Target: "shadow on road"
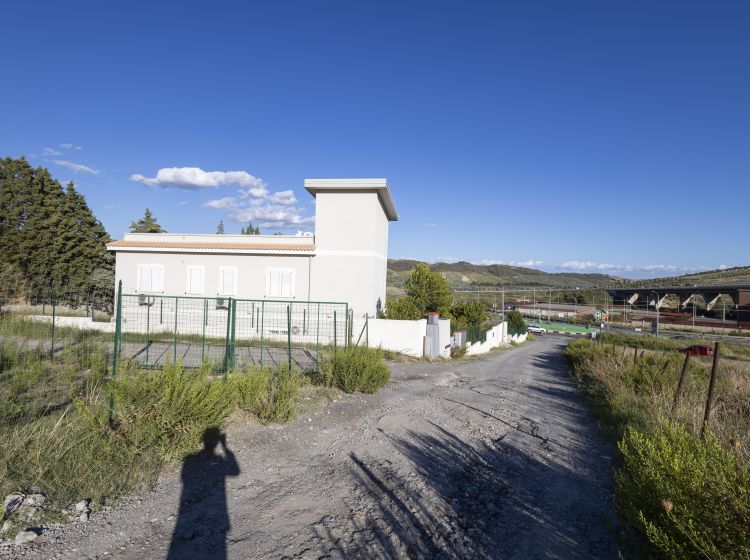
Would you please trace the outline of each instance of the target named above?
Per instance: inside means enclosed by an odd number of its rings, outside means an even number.
[[[227,558],[226,543],[226,535],[230,527],[226,498],[226,478],[241,473],[233,452],[226,446],[226,436],[216,427],[210,427],[203,434],[204,447],[200,452],[189,455],[184,459],[181,477],[183,483],[177,520],[167,556],[168,560],[189,559],[223,560]],[[224,454],[217,453],[219,446]]]
[[[389,461],[369,460],[354,453],[350,454],[352,475],[366,497],[348,521],[350,526],[340,534],[330,531],[318,535],[333,546],[339,555],[346,558],[397,558],[401,557],[449,559],[468,558],[527,558],[548,557],[571,558],[610,558],[611,539],[595,506],[586,502],[599,493],[588,477],[543,461],[517,446],[505,443],[502,437],[473,444],[430,422],[427,433],[408,432],[401,438],[385,435],[412,466],[413,472],[408,474]],[[557,497],[549,495],[550,501],[558,500],[568,506],[563,519],[559,519],[560,509],[548,510],[538,496],[548,491],[552,493],[565,493]]]

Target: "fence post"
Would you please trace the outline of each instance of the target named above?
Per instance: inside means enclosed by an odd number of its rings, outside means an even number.
[[[353,336],[351,332],[352,328],[350,328],[350,319],[353,324],[353,313],[350,318],[350,311],[347,302],[345,313],[346,320],[345,327],[345,348],[348,348],[351,344],[350,338]]]
[[[232,299],[233,298],[229,297],[227,307],[227,318],[225,338],[225,353],[223,367],[223,373],[226,374],[229,364],[230,340],[231,317],[232,305]]]
[[[291,354],[292,349],[291,348],[291,308],[292,302],[287,306],[287,339],[288,361],[288,368],[291,372],[291,365],[292,361]]]
[[[334,353],[336,352],[337,348],[337,312],[338,311],[334,310],[333,315],[333,319],[334,319],[333,323],[334,329]]]
[[[120,280],[118,284],[116,308],[115,311],[115,332],[113,348],[112,379],[116,379],[119,362],[121,347],[121,320],[122,298],[122,280]],[[109,408],[109,423],[112,425],[114,404],[114,395],[113,391],[110,391]]]
[[[713,361],[710,378],[705,412],[701,432],[701,439],[705,439],[705,432],[706,426],[710,418],[711,412],[712,402],[719,361],[720,345],[719,341],[715,341]]]
[[[236,364],[235,363],[236,337],[236,308],[237,300],[230,298],[231,304],[231,312],[232,316],[231,325],[231,332],[230,355],[230,369],[234,369]]]
[[[681,372],[676,389],[672,407],[671,415],[673,416],[680,397],[682,392],[683,385],[685,376],[688,369],[690,354],[691,353],[687,352],[685,358]]]
[[[365,318],[366,336],[366,347],[370,348],[369,347],[369,317],[367,314]]]
[[[203,362],[205,358],[205,337],[206,329],[208,318],[207,319],[208,305],[208,299],[204,299],[204,316],[202,332],[202,337],[201,358],[201,362]]]
[[[146,302],[147,314],[146,339],[145,342],[146,346],[145,361],[146,366],[150,365],[149,364],[149,350],[150,344],[149,337],[150,315],[150,305],[148,305],[148,298]]]
[[[320,343],[319,339],[320,323],[320,310],[321,304],[317,302],[317,315],[316,338],[316,354],[318,367],[320,367]]]
[[[178,301],[179,301],[177,297],[174,298],[175,306],[175,318],[174,323],[173,346],[173,364],[177,364],[177,341],[178,319]]]
[[[260,329],[261,333],[260,340],[261,343],[260,348],[260,367],[263,368],[263,362],[264,340],[264,326],[265,312],[264,314],[265,300],[261,304],[261,308],[259,311],[260,318],[259,319]]]
[[[54,360],[54,341],[55,333],[56,311],[56,305],[57,301],[54,295],[51,302],[52,308],[51,344],[50,356]]]

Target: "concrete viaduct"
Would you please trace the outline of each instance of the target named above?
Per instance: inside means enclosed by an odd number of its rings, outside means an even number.
[[[712,310],[722,294],[731,298],[737,311],[737,322],[743,327],[750,327],[750,283],[737,284],[678,286],[660,286],[629,288],[608,288],[607,290],[616,305],[625,304],[633,305],[644,301],[648,307],[660,307],[667,296],[673,295],[678,297],[680,309],[688,304],[695,301],[696,296],[700,296],[705,302],[707,310]]]

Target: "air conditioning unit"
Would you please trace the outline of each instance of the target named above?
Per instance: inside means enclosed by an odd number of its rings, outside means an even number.
[[[144,294],[140,294],[138,297],[138,304],[142,306],[151,306],[155,303],[155,299],[156,298],[150,297]]]
[[[217,298],[216,301],[216,309],[228,309],[228,301],[224,298]]]

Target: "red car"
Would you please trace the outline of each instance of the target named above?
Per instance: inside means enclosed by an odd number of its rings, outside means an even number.
[[[696,356],[713,356],[714,352],[710,346],[700,345],[693,345],[679,350],[679,352]]]

